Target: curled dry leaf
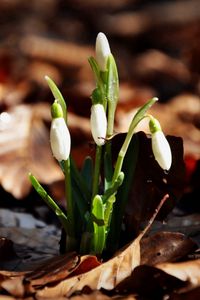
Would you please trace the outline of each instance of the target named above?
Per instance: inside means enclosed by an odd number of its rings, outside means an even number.
[[[25,282],[30,282],[31,286],[39,286],[62,280],[63,279],[67,277],[75,269],[76,269],[80,262],[80,258],[74,253],[70,253],[66,255],[61,255],[53,258],[49,260],[37,268],[32,272],[28,273],[25,277]]]
[[[48,298],[49,297],[56,298],[64,295],[69,297],[71,295],[76,291],[80,291],[86,286],[93,290],[97,290],[103,288],[109,290],[111,290],[126,277],[130,276],[134,268],[140,264],[140,241],[144,233],[142,233],[123,251],[117,255],[113,258],[88,272],[72,277],[61,282],[53,287],[46,287],[43,289],[38,291],[36,295],[40,297]]]

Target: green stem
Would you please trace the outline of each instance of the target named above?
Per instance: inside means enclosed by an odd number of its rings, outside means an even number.
[[[74,206],[72,196],[72,187],[71,180],[70,161],[70,157],[68,160],[64,161],[65,180],[66,199],[67,212],[68,222],[68,233],[71,237],[75,237],[75,233],[74,210]]]
[[[93,178],[92,195],[92,200],[97,193],[98,195],[99,179],[100,174],[101,158],[102,150],[102,146],[96,146],[96,154],[95,161],[94,174]]]
[[[144,105],[140,108],[134,117],[129,127],[129,129],[124,142],[118,155],[118,156],[113,177],[112,182],[112,183],[115,182],[116,179],[121,171],[123,163],[123,161],[130,143],[134,133],[135,133],[135,129],[139,122],[144,118],[147,111],[157,100],[158,102],[158,98],[155,97],[150,100]]]

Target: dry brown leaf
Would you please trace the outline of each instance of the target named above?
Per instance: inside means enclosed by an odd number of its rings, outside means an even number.
[[[15,107],[9,111],[1,114],[0,125],[0,181],[4,189],[12,194],[16,198],[21,198],[27,195],[31,186],[28,178],[28,174],[30,171],[38,178],[41,183],[50,183],[63,177],[62,173],[52,156],[49,145],[49,133],[43,121],[50,119],[49,106],[45,104],[38,104],[36,105],[22,105]]]
[[[39,286],[62,280],[69,276],[69,274],[73,272],[73,270],[77,268],[80,263],[80,259],[77,254],[73,252],[68,254],[64,255],[57,256],[50,259],[30,273],[25,276],[25,281],[30,283],[33,286]]]
[[[87,58],[94,54],[93,53],[92,48],[88,46],[85,46],[59,40],[55,40],[35,35],[27,36],[22,39],[20,45],[21,51],[26,55],[30,56],[34,58],[46,60],[63,65],[66,65],[75,68],[86,65],[87,63]]]
[[[188,254],[195,249],[196,245],[191,239],[187,237],[183,234],[176,232],[169,232],[161,231],[143,239],[142,238],[141,245],[141,264],[146,264],[152,266],[159,263],[170,262],[179,260],[184,257]]]
[[[140,265],[141,256],[140,253],[140,242],[142,238],[151,226],[162,206],[169,197],[167,193],[161,200],[151,219],[149,220],[148,224],[145,229],[141,232],[133,242],[123,250],[116,254],[113,258],[88,272],[72,277],[68,279],[64,280],[53,287],[46,287],[40,290],[36,294],[36,296],[45,298],[52,297],[52,298],[64,296],[71,296],[75,292],[82,291],[84,287],[88,287],[92,290],[100,290],[98,289],[112,290],[127,277],[131,276],[132,272],[136,267]]]
[[[191,287],[196,287],[200,286],[200,259],[196,260],[184,262],[174,263],[162,263],[155,266],[156,268],[160,269],[169,274],[183,281],[187,281],[190,283]]]
[[[93,290],[97,290],[103,288],[109,290],[111,290],[126,277],[130,276],[134,268],[140,264],[140,241],[144,233],[142,233],[123,251],[110,260],[95,268],[88,272],[84,273],[65,280],[53,287],[47,287],[37,292],[37,296],[46,298],[50,297],[54,298],[66,295],[66,296],[70,296],[76,291],[80,291],[86,286]]]
[[[25,291],[25,287],[23,283],[23,277],[19,276],[20,277],[16,277],[13,279],[8,279],[4,281],[1,283],[1,287],[12,295],[18,297],[22,297],[24,295]]]
[[[17,299],[10,296],[7,296],[3,295],[2,297],[0,294],[0,300],[15,300]]]
[[[127,300],[136,300],[136,298],[135,297],[131,295],[127,296],[116,296],[112,297],[105,295],[99,291],[95,291],[90,294],[85,295],[83,294],[75,296],[74,296],[70,299],[77,300],[107,300],[111,299],[120,300],[120,299]],[[37,300],[44,300],[39,298],[38,298]]]

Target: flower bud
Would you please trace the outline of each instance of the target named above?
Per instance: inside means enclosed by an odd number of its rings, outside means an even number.
[[[91,129],[92,135],[95,142],[98,146],[101,146],[105,144],[105,141],[107,129],[107,121],[106,114],[104,108],[102,104],[93,104],[91,108],[91,119],[90,117]]]
[[[166,138],[161,129],[161,127],[158,121],[152,117],[151,118],[149,123],[149,127],[152,135],[152,149],[155,159],[163,170],[167,170],[167,172],[170,168],[172,163],[172,156],[170,147],[168,142]]]
[[[71,144],[71,140],[68,128],[65,122],[64,118],[59,116],[61,112],[59,108],[59,104],[55,103],[52,106],[52,115],[53,117],[50,130],[50,142],[53,155],[58,161],[67,160],[69,156],[70,152]]]
[[[109,44],[107,38],[104,33],[100,32],[101,33],[98,33],[96,40],[96,59],[98,64],[101,71],[105,72],[107,69],[107,61],[108,57],[111,53]]]

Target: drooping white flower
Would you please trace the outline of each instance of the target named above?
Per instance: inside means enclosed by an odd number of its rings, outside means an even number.
[[[156,119],[152,118],[151,119],[149,123],[149,127],[152,135],[152,149],[155,159],[163,170],[167,170],[167,172],[170,168],[172,163],[172,156],[170,147],[168,142],[164,134],[161,129],[161,127],[159,123]]]
[[[105,144],[105,141],[107,129],[107,121],[106,114],[104,108],[102,104],[93,104],[91,108],[91,116],[90,120],[91,128],[92,135],[95,142],[98,146],[101,146]]]
[[[51,123],[50,134],[50,143],[53,155],[58,161],[67,160],[69,156],[71,147],[71,140],[69,131],[65,121],[63,117],[63,114],[61,106],[55,101],[52,106],[52,116],[53,118]]]
[[[96,59],[98,64],[101,71],[106,71],[107,69],[107,61],[108,57],[111,53],[110,48],[106,35],[104,33],[100,32],[101,33],[98,33],[96,40]]]

